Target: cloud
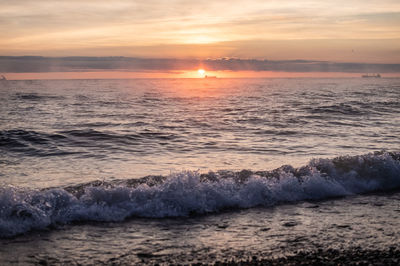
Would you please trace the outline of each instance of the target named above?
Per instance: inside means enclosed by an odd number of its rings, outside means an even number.
[[[207,44],[226,42],[243,42],[257,40],[352,39],[378,39],[383,40],[400,38],[400,2],[396,0],[339,0],[335,1],[303,0],[296,1],[288,0],[239,0],[211,1],[169,0],[150,0],[142,1],[120,0],[111,1],[101,0],[94,1],[66,0],[55,1],[47,0],[25,1],[19,0],[0,0],[0,53],[6,55],[20,55],[33,54],[51,56],[75,55],[74,51],[81,49],[97,49],[97,56],[113,55],[103,49],[123,47],[155,47],[163,45]],[[154,50],[151,55],[138,55],[127,52],[123,56],[142,56],[161,57],[164,49]],[[254,56],[251,49],[242,52],[238,57],[262,57],[261,53]],[[226,53],[219,53],[219,57],[226,56]],[[179,57],[186,57],[191,55],[183,54]],[[388,44],[388,48],[394,48]]]
[[[383,64],[363,63],[341,62],[317,61],[305,60],[266,60],[248,59],[228,58],[208,59],[204,60],[194,59],[157,59],[122,57],[46,57],[24,56],[18,57],[0,56],[0,72],[9,73],[29,73],[52,72],[77,72],[100,71],[158,71],[163,72],[174,71],[195,70],[201,67],[208,70],[219,71],[273,71],[296,72],[336,72],[359,73],[369,72],[390,73],[400,73],[400,64]]]

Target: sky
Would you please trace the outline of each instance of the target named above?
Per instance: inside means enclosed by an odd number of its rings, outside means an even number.
[[[339,62],[353,62],[369,64],[400,64],[400,0],[337,0],[333,1],[299,0],[231,0],[227,1],[151,0],[142,1],[122,0],[109,1],[105,0],[88,1],[76,0],[0,0],[0,56],[22,56],[26,55],[52,57],[84,56],[97,57],[119,56],[139,58],[201,59],[234,58],[264,60],[299,60]]]

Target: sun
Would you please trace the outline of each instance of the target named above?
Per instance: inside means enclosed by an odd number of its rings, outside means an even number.
[[[198,71],[199,75],[204,76],[206,72],[204,69],[198,69]]]

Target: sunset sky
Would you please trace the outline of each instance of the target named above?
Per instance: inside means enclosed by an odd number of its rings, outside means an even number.
[[[400,64],[400,0],[338,0],[334,1],[306,0],[293,1],[283,0],[275,1],[257,0],[202,1],[148,0],[144,1],[120,0],[110,1],[100,0],[96,1],[68,0],[64,1],[44,0],[29,1],[15,0],[0,0],[0,56],[16,56],[31,55],[49,57],[82,56],[93,56],[98,57],[117,56],[147,58],[201,59],[232,58],[266,60],[317,60],[321,61],[396,64]]]

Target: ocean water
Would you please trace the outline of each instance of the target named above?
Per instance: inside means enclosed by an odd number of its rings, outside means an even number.
[[[44,262],[65,264],[154,263],[164,262],[177,263],[206,262],[257,255],[263,257],[291,254],[298,251],[333,248],[344,249],[355,247],[386,249],[400,244],[400,79],[176,79],[7,81],[0,84],[0,262],[33,264]]]

